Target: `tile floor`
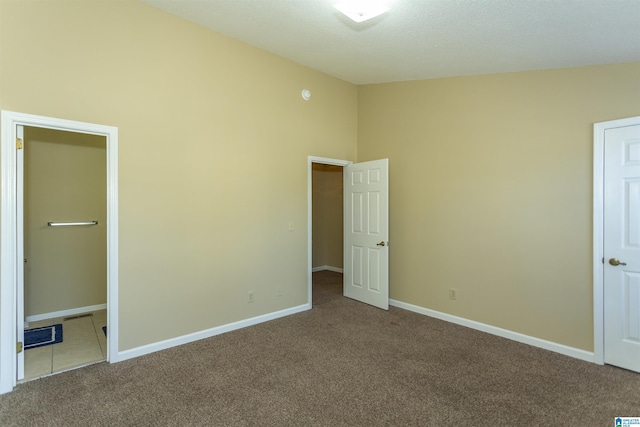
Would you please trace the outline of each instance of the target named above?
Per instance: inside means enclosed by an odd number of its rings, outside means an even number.
[[[73,318],[66,320],[62,317],[34,322],[30,322],[28,328],[47,326],[61,323],[63,331],[63,342],[56,344],[25,350],[25,376],[23,382],[59,372],[105,360],[107,352],[106,338],[102,328],[107,322],[106,310],[91,312],[92,316]]]

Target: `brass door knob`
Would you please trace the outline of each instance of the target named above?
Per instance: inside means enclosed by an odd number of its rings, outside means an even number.
[[[609,264],[613,266],[616,266],[620,265],[624,266],[628,265],[624,262],[622,262],[615,258],[611,258],[610,260],[609,258]]]
[[[383,241],[379,243],[377,243],[377,246],[383,246],[383,247],[385,246],[385,242]]]

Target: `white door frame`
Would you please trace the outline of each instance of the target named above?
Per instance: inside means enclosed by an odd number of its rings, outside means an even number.
[[[315,163],[339,166],[344,167],[354,162],[351,161],[343,160],[312,156],[308,156],[308,240],[308,309],[312,308],[312,235],[313,237],[312,217],[312,164]]]
[[[17,271],[24,263],[17,257],[17,203],[16,130],[18,125],[106,136],[107,170],[107,322],[108,330],[107,361],[116,363],[118,353],[118,128],[95,124],[20,113],[1,110],[1,122],[0,165],[1,169],[0,232],[1,241],[0,252],[0,394],[12,391],[17,382],[17,364],[16,360],[17,324],[16,308],[18,299],[17,290]]]
[[[593,218],[593,294],[594,306],[593,310],[594,320],[594,362],[603,365],[604,361],[604,155],[605,129],[634,125],[638,123],[639,117],[632,117],[618,120],[594,123],[594,147]]]

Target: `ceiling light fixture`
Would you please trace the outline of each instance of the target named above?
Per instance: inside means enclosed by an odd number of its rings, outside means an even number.
[[[333,5],[339,11],[352,20],[358,23],[374,18],[390,10],[390,8],[382,0],[345,0],[339,3]]]

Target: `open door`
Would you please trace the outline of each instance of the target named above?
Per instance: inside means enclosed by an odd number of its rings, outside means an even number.
[[[389,297],[388,287],[389,283],[388,188],[388,159],[371,161],[347,165],[344,169],[344,296],[387,310]]]
[[[624,125],[604,129],[604,266],[604,362],[640,373],[640,171],[640,117],[630,120]]]

